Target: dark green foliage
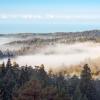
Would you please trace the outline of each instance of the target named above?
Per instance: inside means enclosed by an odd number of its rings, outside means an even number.
[[[12,65],[10,59],[10,57],[7,62],[6,67],[11,67]]]
[[[79,84],[79,80],[80,81],[77,76],[74,75],[72,78],[68,79],[68,83],[67,81],[69,89],[69,93],[70,93],[72,97],[74,93]]]
[[[48,83],[48,76],[44,68],[44,67],[43,63],[39,68],[37,72],[39,72],[37,74],[37,78],[40,82],[41,80],[42,85],[45,87]]]
[[[82,95],[86,95],[88,99],[89,100],[96,100],[96,91],[95,87],[93,83],[94,81],[92,79],[91,71],[87,64],[85,66],[84,64],[83,72],[82,70],[80,84],[80,88]]]
[[[80,90],[78,86],[74,92],[73,99],[74,100],[81,100],[82,99],[82,95]]]
[[[87,96],[85,95],[80,99],[83,100],[88,100]]]
[[[27,67],[23,68],[20,70],[20,73],[19,80],[18,80],[21,87],[25,82],[29,81],[28,73],[27,68]]]
[[[50,71],[48,75],[44,68],[44,65],[39,66],[35,66],[35,68],[33,68],[30,66],[25,66],[19,67],[19,65],[15,63],[13,64],[12,64],[10,59],[9,58],[6,65],[6,67],[4,63],[1,65],[0,70],[0,100],[100,100],[99,95],[100,88],[100,84],[99,80],[92,80],[91,71],[87,64],[85,65],[81,74],[81,78],[76,77],[78,76],[72,76],[74,77],[70,78],[65,77],[63,73],[61,72],[57,75],[55,75],[52,73]]]

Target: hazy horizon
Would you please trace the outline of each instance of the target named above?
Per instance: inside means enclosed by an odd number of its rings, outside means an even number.
[[[2,0],[4,1],[0,1],[0,34],[15,33],[41,33],[60,32],[69,32],[82,31],[89,30],[100,29],[100,10],[99,12],[100,6],[100,1],[98,0],[76,0],[36,0],[14,0]]]
[[[10,35],[11,34],[12,35],[13,34],[17,35],[15,34],[47,34],[60,33],[66,33],[66,34],[71,32],[72,33],[80,32],[93,31],[100,31],[100,29],[89,29],[85,30],[86,29],[82,30],[78,30],[74,31],[76,30],[70,31],[55,31],[51,32],[53,31],[49,32],[50,31],[46,32],[12,32],[4,33],[0,33],[0,35],[4,35],[2,34],[6,35]]]

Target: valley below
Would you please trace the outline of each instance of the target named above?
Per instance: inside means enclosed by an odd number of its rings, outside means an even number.
[[[32,33],[26,34],[8,34],[1,36],[0,37],[0,63],[5,62],[6,62],[9,57],[11,58],[12,62],[15,62],[22,66],[26,65],[34,67],[35,66],[39,66],[42,64],[44,64],[45,68],[47,71],[52,70],[55,72],[64,71],[66,71],[66,73],[77,74],[79,74],[80,70],[81,70],[83,65],[87,63],[91,68],[94,74],[98,73],[99,76],[100,72],[100,61],[100,44],[99,40],[100,36],[100,31],[94,30],[95,31],[90,31],[71,33],[52,33],[38,34]],[[67,71],[68,69],[69,71],[69,72]]]

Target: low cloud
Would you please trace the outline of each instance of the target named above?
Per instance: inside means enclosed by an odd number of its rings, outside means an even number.
[[[42,49],[37,53],[33,55],[31,55],[19,56],[14,59],[12,59],[12,61],[16,61],[17,62],[21,65],[23,65],[21,66],[28,64],[26,65],[30,65],[32,66],[44,64],[46,69],[47,70],[52,69],[56,70],[65,68],[69,66],[72,66],[83,63],[84,61],[84,63],[88,63],[90,59],[92,60],[97,58],[100,57],[100,43],[86,42],[85,43],[81,43],[69,44],[57,44],[52,46],[48,46]],[[6,58],[5,62],[7,60]]]
[[[16,20],[14,19],[23,20],[31,20],[29,21],[36,20],[48,20],[53,21],[51,20],[56,21],[60,21],[58,20],[63,21],[69,21],[67,22],[72,21],[74,21],[85,22],[83,21],[88,22],[93,22],[98,23],[96,22],[100,21],[100,15],[91,15],[93,16],[89,15],[73,15],[61,14],[63,15],[57,14],[46,14],[42,15],[36,14],[38,15],[32,14],[0,14],[0,20]]]

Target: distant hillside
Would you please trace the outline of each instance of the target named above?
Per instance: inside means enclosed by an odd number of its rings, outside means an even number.
[[[23,55],[31,53],[33,54],[37,52],[37,53],[39,52],[41,48],[43,48],[47,46],[51,46],[57,44],[69,44],[77,42],[84,42],[89,41],[96,42],[100,42],[100,30],[89,30],[91,31],[75,32],[64,32],[48,33],[25,33],[9,34],[0,34],[0,38],[7,38],[7,42],[2,45],[0,45],[0,51],[2,55],[1,56],[1,57],[6,56],[9,54],[11,54],[13,56],[19,55]],[[10,40],[12,41],[9,41]]]
[[[77,32],[64,32],[50,33],[44,33],[38,34],[40,33],[23,33],[23,34],[21,33],[17,34],[13,34],[13,36],[23,38],[25,38],[25,40],[14,41],[8,44],[12,45],[10,44],[33,44],[38,42],[39,43],[46,43],[44,42],[49,43],[67,43],[78,42],[91,41],[100,42],[100,30],[90,30],[92,31]],[[8,34],[11,36],[12,36],[12,34]],[[6,36],[8,36],[7,34]]]

